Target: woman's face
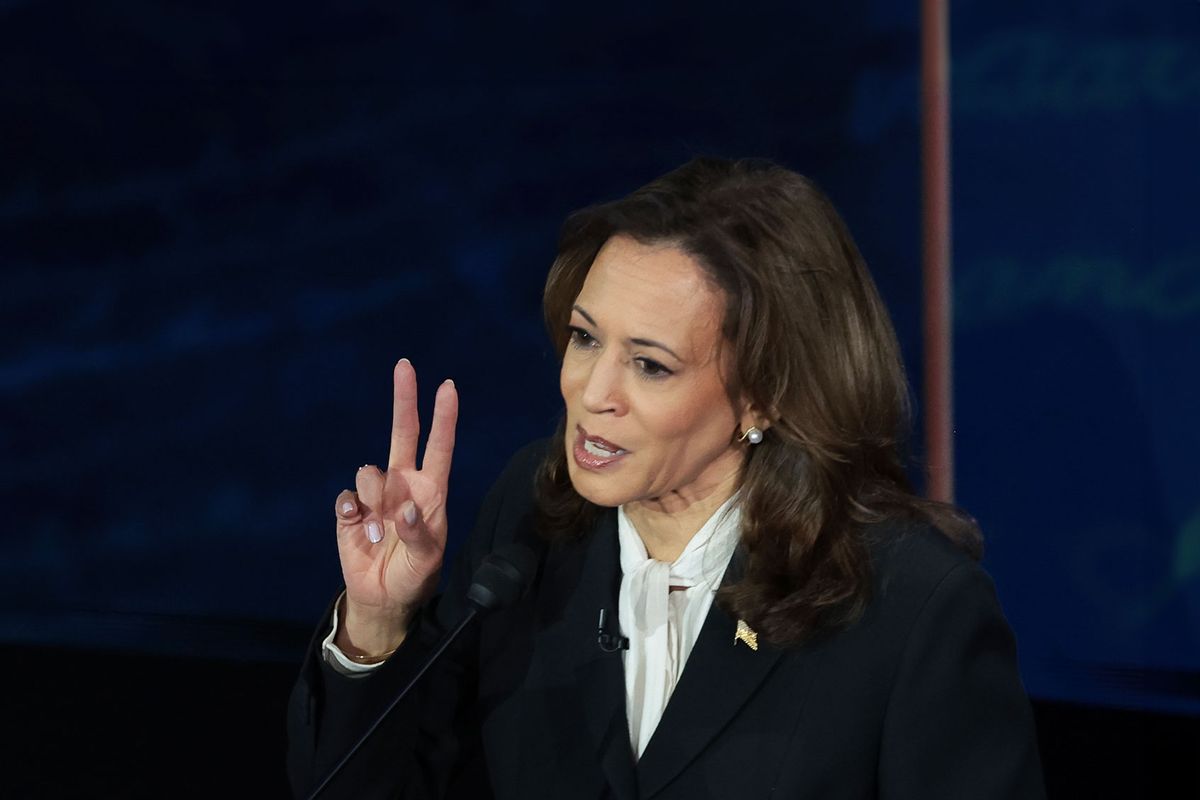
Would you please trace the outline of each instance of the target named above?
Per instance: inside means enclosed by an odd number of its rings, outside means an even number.
[[[591,502],[608,507],[631,503],[652,503],[664,511],[683,510],[698,501],[710,506],[723,501],[734,492],[745,452],[735,433],[750,422],[745,409],[733,409],[723,379],[732,371],[731,354],[721,337],[724,298],[691,256],[668,244],[645,245],[620,234],[607,240],[590,268],[571,315],[571,336],[563,360],[560,384],[566,408],[566,447],[570,478],[576,490]]]

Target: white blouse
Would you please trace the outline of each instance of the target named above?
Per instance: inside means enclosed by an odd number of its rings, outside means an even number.
[[[618,510],[618,531],[622,577],[619,594],[619,617],[622,633],[629,638],[629,648],[623,654],[630,739],[635,757],[640,758],[659,722],[701,630],[727,566],[740,539],[741,514],[733,496],[723,504],[695,534],[677,560],[670,564],[649,558],[644,544],[622,506]]]

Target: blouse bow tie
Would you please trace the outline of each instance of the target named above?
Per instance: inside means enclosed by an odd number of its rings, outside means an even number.
[[[730,497],[695,535],[675,562],[669,563],[650,558],[642,540],[622,507],[618,512],[618,530],[622,576],[619,598],[619,617],[622,630],[629,638],[630,644],[625,656],[627,707],[632,744],[640,757],[662,715],[709,610],[715,592],[740,537],[740,512]],[[674,593],[671,587],[683,587]]]

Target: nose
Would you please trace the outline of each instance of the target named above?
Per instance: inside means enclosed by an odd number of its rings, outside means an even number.
[[[627,407],[626,393],[623,386],[624,374],[623,365],[618,355],[610,350],[593,359],[589,365],[590,369],[586,377],[581,398],[584,409],[592,414],[612,413],[618,416],[624,414]]]

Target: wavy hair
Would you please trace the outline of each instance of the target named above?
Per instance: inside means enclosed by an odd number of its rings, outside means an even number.
[[[771,162],[695,159],[619,200],[579,210],[566,220],[544,293],[544,318],[560,358],[567,344],[569,314],[598,251],[609,238],[620,233],[645,244],[670,243],[697,260],[724,297],[723,337],[734,350],[734,370],[727,388],[730,398],[746,397],[773,422],[762,443],[750,447],[741,473],[743,576],[722,588],[716,601],[774,643],[793,646],[826,628],[847,624],[862,613],[870,599],[872,569],[862,531],[884,520],[921,520],[931,524],[978,559],[982,541],[974,521],[957,508],[916,496],[903,470],[902,449],[911,428],[909,388],[893,326],[857,246],[828,198],[808,179]],[[582,534],[600,510],[575,492],[568,475],[562,423],[538,474],[537,493],[544,535],[552,538]]]

